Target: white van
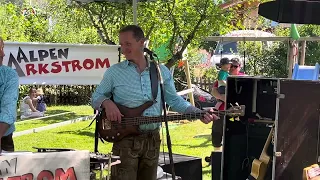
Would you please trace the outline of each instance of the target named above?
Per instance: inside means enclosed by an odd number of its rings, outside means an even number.
[[[214,65],[219,65],[220,61],[220,59],[226,57],[230,59],[235,58],[239,58],[242,64],[243,64],[243,55],[238,53],[238,42],[228,42],[224,41],[226,42],[218,42],[217,46],[216,47],[210,60],[210,61],[214,67]],[[272,37],[276,36],[274,34],[258,30],[236,30],[238,31],[233,31],[227,34],[222,36],[223,37]],[[273,43],[270,41],[265,41],[261,43],[265,43],[268,47]]]

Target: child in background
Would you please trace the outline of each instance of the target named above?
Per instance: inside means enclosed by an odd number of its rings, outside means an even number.
[[[43,90],[40,88],[38,89],[37,90],[37,98],[38,100],[36,109],[41,112],[45,112],[46,110],[46,104],[45,102]]]
[[[221,68],[218,74],[218,92],[221,94],[225,94],[226,82],[228,75],[229,77],[229,72],[232,62],[227,58],[222,58],[220,61],[220,66]],[[219,109],[220,105],[224,102],[220,100],[219,99],[215,107],[217,109]]]

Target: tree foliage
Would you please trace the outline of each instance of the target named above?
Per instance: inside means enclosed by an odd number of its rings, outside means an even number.
[[[217,32],[226,31],[229,27],[228,25],[233,14],[231,11],[224,11],[214,4],[212,0],[205,0],[201,1],[193,0],[175,0],[163,1],[159,1],[143,2],[139,3],[138,10],[138,23],[145,31],[147,38],[150,39],[150,48],[154,49],[166,42],[170,41],[167,47],[171,53],[171,58],[167,61],[167,66],[170,67],[174,65],[176,61],[182,59],[183,51],[189,46],[194,47],[198,47],[202,39]],[[100,2],[100,3],[77,4],[78,7],[85,9],[93,25],[97,30],[103,41],[108,44],[118,44],[118,30],[125,25],[132,24],[132,10],[131,3]]]

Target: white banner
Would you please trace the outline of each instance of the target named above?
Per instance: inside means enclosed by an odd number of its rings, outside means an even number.
[[[117,63],[119,58],[118,47],[117,45],[100,45],[78,44],[44,43],[27,43],[5,42],[4,51],[5,51],[5,55],[3,64],[13,68],[18,72],[20,79],[20,84],[53,84],[60,85],[58,84],[69,85],[88,85],[99,84],[106,69],[112,65]]]
[[[59,152],[37,153],[28,153],[16,155],[8,155],[0,156],[0,180],[56,180],[54,179],[63,180],[90,180],[90,160],[89,151],[66,151],[64,152]]]

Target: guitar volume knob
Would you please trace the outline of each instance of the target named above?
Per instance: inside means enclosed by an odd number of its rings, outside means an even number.
[[[117,136],[120,136],[120,133],[117,133]]]

